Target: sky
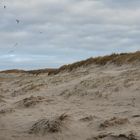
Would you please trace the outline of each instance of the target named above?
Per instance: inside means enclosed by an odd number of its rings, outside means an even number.
[[[140,0],[0,0],[0,70],[11,69],[33,69],[48,68],[52,67],[56,68],[62,65],[85,59],[91,57],[100,56],[113,53],[126,52],[132,52],[140,50]]]

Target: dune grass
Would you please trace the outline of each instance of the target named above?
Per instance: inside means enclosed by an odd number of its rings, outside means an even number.
[[[56,74],[62,71],[71,71],[79,67],[83,67],[93,64],[100,65],[102,66],[110,63],[111,64],[118,65],[129,64],[133,64],[131,63],[140,61],[140,51],[133,53],[124,53],[118,54],[114,53],[110,55],[104,56],[93,58],[91,58],[81,61],[71,64],[65,65],[54,71],[50,71],[49,74],[49,75],[54,74]]]
[[[23,73],[36,75],[46,73],[48,73],[48,75],[54,75],[59,73],[63,71],[67,71],[69,72],[73,70],[78,68],[79,67],[85,67],[92,64],[103,66],[107,64],[112,64],[122,66],[120,65],[127,64],[133,64],[135,62],[140,62],[140,51],[136,51],[138,52],[130,53],[122,53],[118,54],[114,53],[110,55],[103,56],[92,58],[94,57],[89,58],[85,60],[81,61],[66,65],[64,65],[57,69],[50,68],[35,70],[31,70],[27,71],[14,69],[14,70],[1,71],[0,73]]]

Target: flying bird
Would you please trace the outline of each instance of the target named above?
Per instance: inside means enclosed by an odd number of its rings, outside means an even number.
[[[19,24],[20,20],[16,19],[17,24]]]
[[[14,52],[18,45],[18,43],[15,43],[11,50],[7,53],[10,54]]]
[[[5,4],[4,6],[4,10],[6,8]]]

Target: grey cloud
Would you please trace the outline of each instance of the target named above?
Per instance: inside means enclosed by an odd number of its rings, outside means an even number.
[[[137,0],[80,0],[62,0],[61,2],[58,0],[29,0],[31,1],[25,0],[8,0],[3,3],[7,5],[7,9],[0,8],[0,52],[0,62],[1,66],[0,69],[8,68],[12,68],[13,63],[14,67],[26,68],[53,67],[59,66],[65,63],[68,63],[83,59],[92,56],[102,55],[114,52],[135,51],[140,49],[139,43],[140,33],[140,17],[139,19],[140,13],[140,2]],[[4,59],[1,57],[6,55],[14,55],[13,59],[10,60],[11,56]],[[20,20],[19,24],[16,23],[16,19]],[[24,62],[21,64],[17,63],[20,61]],[[15,47],[14,47],[17,42],[19,44]],[[18,60],[16,61],[10,61],[12,60]],[[2,64],[4,60],[5,64]]]
[[[128,9],[134,9],[139,8],[140,2],[139,0],[115,0],[115,3],[114,0],[101,0],[102,2],[111,8],[122,8],[123,10]]]

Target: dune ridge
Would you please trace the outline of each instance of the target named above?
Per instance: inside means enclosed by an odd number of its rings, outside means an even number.
[[[25,71],[27,70],[21,70],[15,69],[11,70],[1,71],[0,73],[22,73],[33,74],[37,74],[48,73],[48,75],[54,74],[54,75],[59,73],[63,71],[71,71],[79,67],[82,67],[87,66],[93,64],[100,65],[102,65],[100,66],[105,65],[109,63],[110,64],[120,65],[127,64],[131,64],[136,63],[140,61],[140,51],[136,51],[138,52],[130,53],[122,53],[118,54],[114,53],[110,55],[102,56],[93,58],[93,57],[87,59],[82,61],[76,62],[72,64],[64,65],[57,69],[53,68],[49,68],[36,70],[31,70]]]
[[[57,69],[48,69],[27,71],[21,70],[9,70],[0,72],[0,140],[74,140],[140,140],[140,73],[140,52],[131,53],[115,54],[107,56],[95,58],[90,58],[86,60],[63,66]]]

